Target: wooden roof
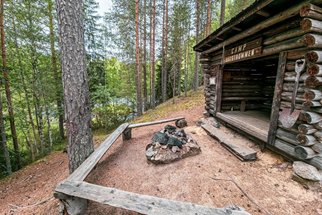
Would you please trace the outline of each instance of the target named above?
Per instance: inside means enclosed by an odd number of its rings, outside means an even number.
[[[198,43],[193,49],[198,52],[203,52],[233,36],[255,25],[260,23],[266,19],[271,17],[299,3],[303,2],[303,0],[255,0],[255,2],[247,8],[234,17],[229,21],[212,33],[207,37]],[[313,3],[318,5],[322,3],[322,0],[308,0],[307,2]]]

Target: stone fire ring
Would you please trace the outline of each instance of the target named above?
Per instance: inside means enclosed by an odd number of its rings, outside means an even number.
[[[183,129],[178,129],[175,127],[170,125],[166,125],[164,129],[154,134],[153,139],[152,137],[152,142],[148,143],[146,147],[146,154],[147,160],[155,164],[165,164],[169,163],[185,158],[189,156],[193,156],[199,154],[201,151],[200,147],[190,134],[186,133]]]

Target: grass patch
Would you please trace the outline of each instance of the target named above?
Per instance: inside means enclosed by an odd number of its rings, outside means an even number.
[[[187,92],[187,97],[184,97],[184,93],[182,93],[180,98],[176,97],[175,97],[174,101],[175,101],[173,105],[173,99],[170,99],[164,103],[163,103],[159,105],[153,110],[151,109],[143,113],[143,114],[140,118],[136,118],[133,123],[140,123],[154,121],[157,119],[165,117],[169,112],[172,112],[180,110],[185,110],[187,109],[196,107],[204,103],[203,87],[202,85],[196,93],[192,90],[191,90]]]

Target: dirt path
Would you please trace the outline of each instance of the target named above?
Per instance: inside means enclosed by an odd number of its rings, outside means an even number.
[[[187,158],[171,164],[157,166],[147,163],[145,156],[145,146],[150,140],[154,132],[159,131],[165,124],[133,129],[132,133],[133,139],[122,143],[120,137],[103,158],[96,169],[89,175],[86,181],[97,184],[133,192],[181,201],[185,201],[208,206],[223,207],[233,204],[243,207],[252,214],[265,214],[252,204],[233,183],[224,181],[214,181],[208,177],[228,179],[225,170],[255,199],[274,214],[322,214],[322,193],[305,190],[302,186],[291,180],[292,168],[279,156],[269,151],[261,153],[256,145],[249,141],[248,145],[258,151],[258,160],[254,162],[241,162],[218,144],[215,140],[208,136],[202,128],[196,125],[203,113],[203,105],[199,107],[182,111],[170,112],[165,118],[184,116],[188,122],[188,127],[184,129],[191,133],[193,137],[201,147],[202,153],[196,156]],[[53,194],[54,185],[68,176],[67,154],[58,151],[47,158],[48,165],[45,160],[28,167],[21,171],[14,174],[9,178],[0,182],[0,214],[6,214],[9,210],[8,203],[20,206],[27,206],[41,201],[49,197]],[[26,209],[18,209],[13,214],[57,214],[59,203],[55,198],[42,205]],[[138,214],[123,210],[90,202],[87,214]],[[97,143],[102,141],[96,139]]]

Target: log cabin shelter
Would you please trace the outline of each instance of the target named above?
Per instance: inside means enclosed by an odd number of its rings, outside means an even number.
[[[200,61],[204,74],[205,107],[206,111],[220,122],[259,143],[262,149],[268,148],[280,154],[289,160],[300,160],[322,169],[322,53],[322,0],[258,0],[193,47],[195,51],[200,53]]]

